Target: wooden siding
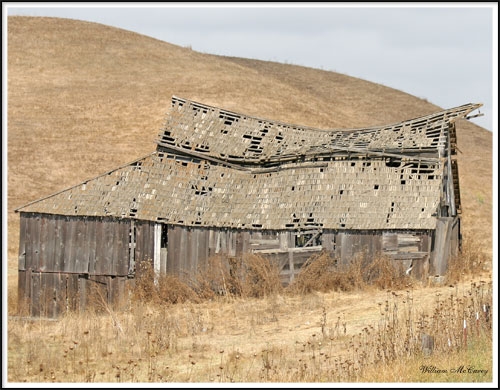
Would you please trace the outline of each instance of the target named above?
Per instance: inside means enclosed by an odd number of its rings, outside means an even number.
[[[82,274],[124,276],[128,275],[130,220],[93,217],[75,217],[41,214],[21,213],[21,228],[19,254],[19,270],[30,269],[37,272],[58,272]]]
[[[307,259],[323,250],[328,251],[343,264],[349,264],[354,258],[362,256],[368,259],[373,259],[381,255],[387,256],[406,270],[412,267],[413,274],[421,277],[428,272],[428,266],[430,251],[430,239],[432,232],[428,231],[422,231],[410,233],[405,231],[397,232],[362,232],[326,231],[321,234],[321,245],[312,245],[298,248],[295,243],[296,237],[305,233],[289,231],[271,231],[263,232],[193,228],[174,226],[169,226],[167,273],[183,276],[192,276],[194,272],[207,265],[209,257],[223,254],[231,257],[240,256],[244,253],[253,253],[261,255],[278,265],[283,283],[287,284],[294,279]]]
[[[387,256],[418,278],[424,278],[429,274],[442,274],[446,269],[448,256],[458,250],[459,236],[459,219],[449,218],[440,218],[438,231],[356,231],[311,229],[304,231],[261,231],[194,227],[160,224],[149,221],[94,217],[74,217],[27,213],[21,213],[19,268],[19,305],[31,315],[57,316],[66,309],[85,309],[91,300],[89,296],[98,285],[106,302],[115,305],[123,299],[129,282],[138,276],[139,269],[134,268],[134,262],[148,261],[152,263],[155,255],[155,225],[158,236],[163,230],[166,247],[159,250],[166,258],[158,270],[174,275],[191,277],[200,269],[207,266],[209,257],[223,255],[234,258],[249,252],[262,255],[278,266],[283,284],[288,284],[297,276],[307,259],[321,251],[327,251],[342,264],[347,264],[360,255],[367,261],[381,255]],[[156,237],[157,245],[162,242]]]
[[[123,298],[125,287],[129,280],[129,271],[131,220],[95,217],[74,217],[45,214],[21,213],[20,230],[18,287],[19,311],[32,316],[57,317],[66,310],[84,309],[89,301],[88,295],[94,291],[93,287],[96,283],[103,287],[105,302],[114,305]],[[151,254],[152,246],[148,241],[150,222],[143,224],[138,224],[138,230],[144,239],[137,247],[146,258]]]
[[[458,233],[459,235],[459,230],[455,222],[456,219],[451,217],[443,217],[438,219],[437,223],[437,227],[434,233],[434,243],[430,258],[430,267],[429,271],[431,276],[441,276],[446,273],[449,259],[452,253],[456,253],[457,249],[452,248],[452,244],[456,246],[459,242]]]
[[[39,316],[51,318],[57,318],[68,310],[85,310],[90,307],[97,310],[102,309],[107,305],[115,309],[126,306],[127,290],[132,284],[132,279],[125,277],[101,276],[93,276],[63,273],[55,273],[35,272],[31,270],[18,272],[19,287],[18,304],[20,315]]]

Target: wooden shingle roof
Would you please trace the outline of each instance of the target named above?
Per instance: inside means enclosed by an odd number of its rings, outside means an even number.
[[[112,216],[191,226],[251,229],[435,229],[436,211],[442,199],[442,186],[449,127],[454,120],[466,116],[481,105],[470,104],[389,126],[348,130],[321,130],[254,118],[174,97],[164,129],[159,133],[157,150],[150,155],[53,195],[21,207],[15,211],[84,216]]]

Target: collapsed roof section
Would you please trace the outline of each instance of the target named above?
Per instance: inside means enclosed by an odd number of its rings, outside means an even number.
[[[239,114],[179,98],[173,97],[171,110],[164,129],[160,132],[157,143],[159,147],[174,152],[202,158],[209,158],[245,167],[265,167],[293,161],[307,161],[314,160],[322,156],[373,156],[415,158],[419,160],[429,157],[432,161],[446,154],[448,129],[457,118],[465,117],[471,112],[480,107],[480,104],[469,104],[392,125],[358,129],[324,130],[266,120]]]
[[[269,121],[233,113],[221,109],[174,97],[170,114],[160,135],[156,152],[127,165],[46,198],[21,207],[17,211],[80,216],[111,216],[190,226],[224,228],[286,230],[329,229],[434,229],[439,208],[443,200],[443,181],[447,175],[446,166],[450,125],[456,118],[465,117],[480,105],[470,104],[390,126],[349,130],[322,130]]]

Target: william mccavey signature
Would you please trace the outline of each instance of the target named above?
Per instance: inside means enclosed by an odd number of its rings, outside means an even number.
[[[467,366],[461,365],[455,368],[445,369],[439,368],[433,365],[421,365],[419,369],[422,373],[435,374],[445,374],[450,373],[455,374],[479,374],[486,375],[489,371],[486,369],[479,369],[473,366]]]

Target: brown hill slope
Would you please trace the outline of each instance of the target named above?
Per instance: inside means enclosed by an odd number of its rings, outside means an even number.
[[[297,124],[326,128],[343,128],[388,124],[434,112],[440,108],[424,100],[384,86],[341,74],[298,66],[204,54],[131,32],[98,24],[66,19],[38,17],[8,17],[8,243],[9,273],[16,276],[18,243],[18,216],[12,210],[26,203],[63,189],[140,157],[154,150],[154,141],[161,126],[172,94],[255,116]],[[458,127],[459,166],[465,233],[474,232],[484,243],[486,252],[491,253],[492,235],[492,133],[471,123],[461,122]]]

